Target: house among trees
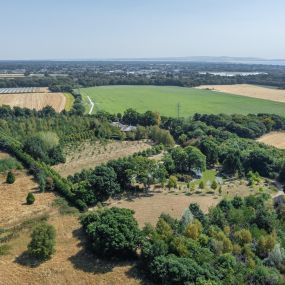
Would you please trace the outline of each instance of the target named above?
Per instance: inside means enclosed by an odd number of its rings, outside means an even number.
[[[137,127],[130,125],[125,125],[119,122],[112,122],[112,124],[111,122],[112,126],[119,128],[120,130],[124,132],[129,132],[134,131],[138,128]]]

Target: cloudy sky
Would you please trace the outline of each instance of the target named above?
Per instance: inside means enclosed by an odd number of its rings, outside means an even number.
[[[0,3],[0,24],[1,28],[0,59],[87,59],[160,57],[209,56],[229,56],[275,58],[285,58],[285,0],[279,0],[111,0],[7,0]]]

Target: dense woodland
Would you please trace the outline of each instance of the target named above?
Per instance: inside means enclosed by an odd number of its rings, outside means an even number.
[[[179,221],[168,215],[162,214],[155,227],[147,224],[141,232],[131,210],[114,208],[108,209],[103,208],[86,214],[82,217],[81,222],[90,242],[91,249],[99,256],[106,258],[113,257],[120,259],[139,257],[141,267],[155,284],[190,284],[203,285],[234,284],[258,284],[266,285],[283,284],[280,273],[284,273],[285,256],[284,243],[285,224],[284,219],[284,203],[272,205],[272,201],[266,194],[256,196],[249,196],[244,199],[236,197],[232,200],[223,200],[206,215],[202,212],[197,204],[190,204]]]

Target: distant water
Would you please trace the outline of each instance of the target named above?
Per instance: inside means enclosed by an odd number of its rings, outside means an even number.
[[[235,76],[244,76],[255,75],[268,74],[264,72],[214,72],[208,71],[206,72],[199,72],[199,74],[204,75],[208,73],[208,74],[220,76],[232,77]]]

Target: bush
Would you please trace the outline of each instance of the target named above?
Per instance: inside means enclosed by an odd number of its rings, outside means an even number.
[[[177,177],[175,176],[170,176],[168,181],[168,185],[167,185],[169,189],[174,188],[178,187],[177,186]]]
[[[11,184],[13,184],[15,181],[15,175],[10,171],[9,171],[6,178],[6,183]]]
[[[214,190],[216,190],[218,186],[216,181],[214,180],[211,185],[211,188]]]
[[[81,222],[92,242],[93,248],[96,253],[103,256],[129,257],[134,255],[141,241],[141,233],[138,227],[137,221],[133,217],[134,212],[128,209],[111,208],[100,210],[94,214],[92,212],[85,215]]]
[[[22,166],[20,162],[19,162],[14,158],[8,158],[6,159],[1,159],[0,162],[0,173],[3,172],[13,169],[22,169]]]
[[[55,228],[51,225],[43,223],[36,226],[33,231],[31,237],[32,239],[28,246],[28,251],[30,255],[38,259],[42,260],[46,260],[50,258],[51,256],[55,251],[55,239],[56,233]]]
[[[30,205],[34,203],[35,202],[35,198],[33,194],[33,193],[30,192],[30,194],[29,192],[26,198],[26,201],[28,205]]]

